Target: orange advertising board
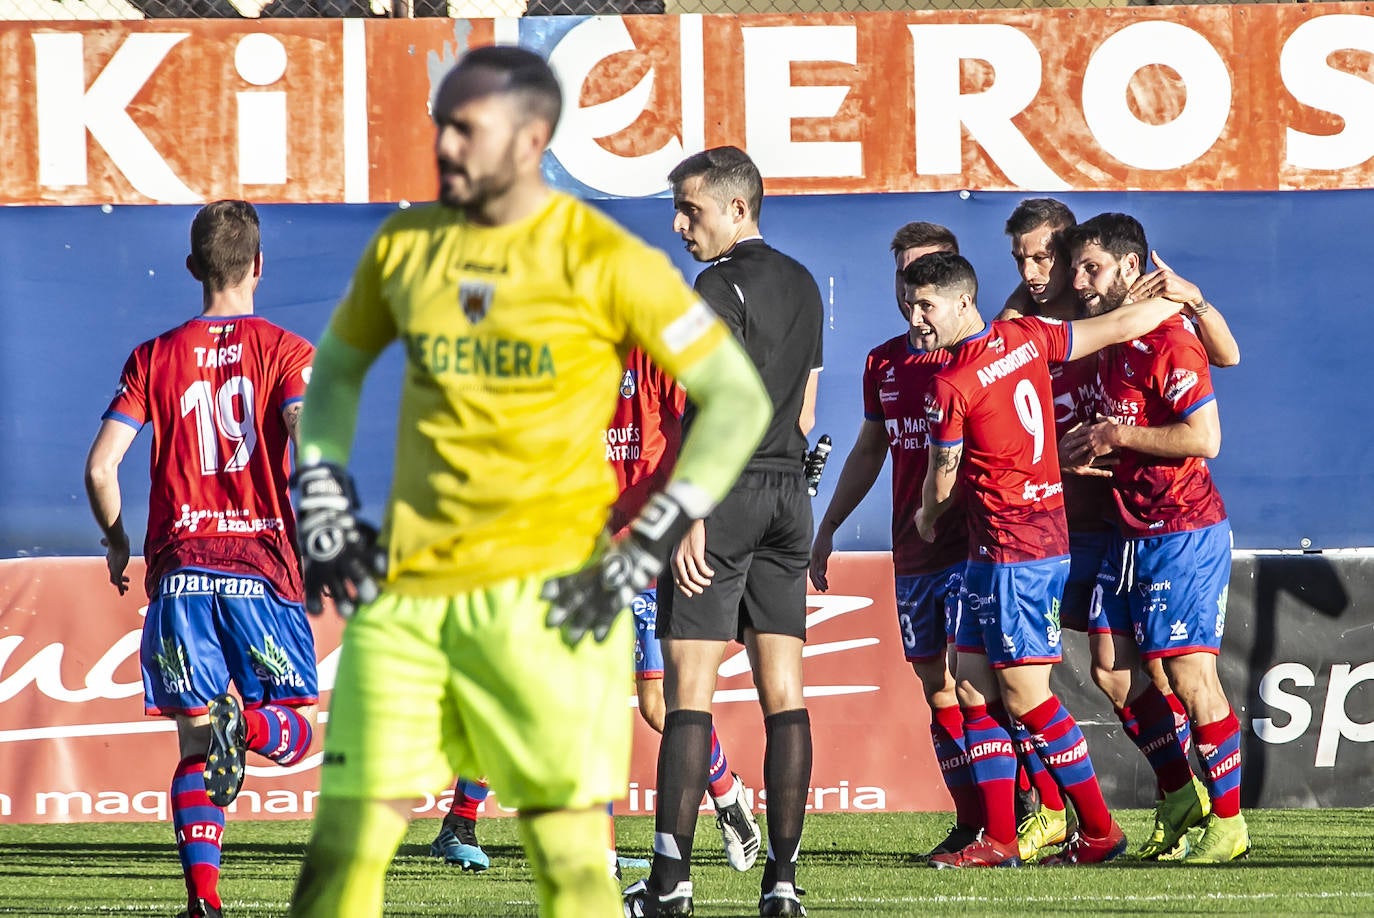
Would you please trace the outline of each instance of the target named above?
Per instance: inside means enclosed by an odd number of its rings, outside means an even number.
[[[429,200],[434,190],[428,99],[439,76],[469,47],[495,41],[525,45],[546,54],[564,84],[568,104],[546,166],[558,185],[593,196],[634,197],[663,193],[668,170],[687,152],[724,143],[742,146],[758,161],[771,194],[960,190],[1276,190],[1374,187],[1374,16],[1364,4],[1318,3],[1025,10],[477,20],[154,21],[106,23],[0,23],[0,140],[9,155],[0,179],[0,202],[14,204],[185,203],[241,195],[262,203]]]
[[[166,820],[169,816],[167,794],[178,752],[171,721],[143,716],[138,650],[145,601],[136,590],[120,598],[107,582],[103,558],[0,560],[0,823]],[[803,679],[816,742],[810,805],[815,812],[937,810],[951,807],[931,750],[928,712],[911,669],[903,660],[893,601],[889,553],[844,553],[832,559],[829,594],[809,596],[809,635]],[[314,810],[322,732],[328,731],[327,712],[342,622],[330,613],[314,619],[325,721],[306,760],[289,770],[251,756],[244,790],[231,809],[241,818],[307,818]],[[744,648],[733,644],[720,668],[715,705],[716,725],[733,767],[755,791],[762,786],[763,728]],[[630,787],[616,812],[641,815],[652,812],[658,737],[637,718]],[[417,804],[416,817],[438,817],[446,810],[451,788],[439,788]],[[502,815],[499,786],[486,804],[487,815]],[[136,559],[129,572],[133,584],[141,583],[142,564]],[[633,686],[626,686],[626,716],[633,716]]]

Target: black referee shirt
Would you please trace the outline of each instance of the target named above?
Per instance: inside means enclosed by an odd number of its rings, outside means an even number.
[[[705,302],[725,321],[756,367],[769,394],[774,413],[764,437],[746,468],[755,471],[799,469],[808,444],[798,424],[809,373],[822,367],[822,335],[823,307],[816,281],[804,266],[755,237],[741,242],[697,276],[694,287]],[[690,425],[694,411],[689,404],[684,423]]]

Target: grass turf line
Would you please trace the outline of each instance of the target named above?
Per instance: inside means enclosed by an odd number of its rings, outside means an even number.
[[[807,820],[799,882],[809,892],[804,901],[812,915],[1005,915],[1012,914],[1109,915],[1205,914],[1288,915],[1295,914],[1374,915],[1374,810],[1246,810],[1255,847],[1249,859],[1220,867],[1157,865],[1125,859],[1104,867],[983,871],[934,871],[912,860],[943,836],[951,817],[945,813],[815,815]],[[0,825],[0,916],[127,915],[173,916],[184,907],[184,890],[168,824],[99,823],[56,825]],[[479,822],[479,835],[494,864],[483,875],[465,874],[427,856],[438,820],[421,820],[412,826],[388,877],[387,916],[534,916],[533,885],[511,818]],[[284,915],[309,829],[308,822],[229,822],[221,890],[227,918],[265,918]],[[714,820],[704,816],[699,822],[693,863],[699,916],[755,915],[761,867],[740,875],[726,866]],[[653,835],[651,817],[617,818],[620,853],[645,857]],[[1149,829],[1150,812],[1129,809],[1116,814],[1135,847]],[[647,871],[630,870],[626,885]]]

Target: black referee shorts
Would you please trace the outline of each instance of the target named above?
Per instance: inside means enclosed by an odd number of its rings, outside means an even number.
[[[726,640],[742,639],[745,627],[764,633],[806,637],[806,579],[813,529],[812,507],[800,466],[796,471],[745,471],[729,494],[705,521],[707,562],[715,572],[712,584],[700,595],[685,597],[666,576],[659,578],[657,631],[660,638]]]

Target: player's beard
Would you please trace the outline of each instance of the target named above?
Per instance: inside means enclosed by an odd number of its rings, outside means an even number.
[[[500,167],[495,171],[475,178],[465,170],[466,190],[451,189],[442,176],[442,163],[438,195],[439,202],[444,206],[473,212],[482,212],[490,202],[499,198],[509,192],[516,182],[516,172],[513,153],[513,140],[499,161]]]
[[[1114,310],[1123,305],[1129,292],[1129,286],[1118,272],[1106,292],[1098,295],[1091,301],[1084,304],[1084,311],[1087,318],[1105,314]]]

